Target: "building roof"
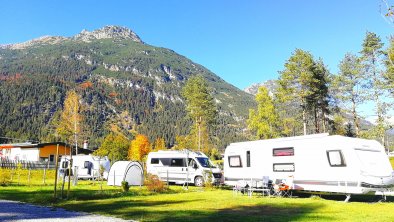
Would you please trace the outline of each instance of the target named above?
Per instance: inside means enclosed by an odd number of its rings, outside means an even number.
[[[62,146],[71,147],[75,148],[75,146],[67,144],[63,142],[59,142],[41,143],[32,143],[26,142],[28,143],[23,143],[5,144],[0,144],[0,149],[22,148],[42,148],[47,146],[56,145],[58,144]],[[89,154],[93,152],[92,150],[86,149],[79,147],[78,148],[78,153],[85,154]]]

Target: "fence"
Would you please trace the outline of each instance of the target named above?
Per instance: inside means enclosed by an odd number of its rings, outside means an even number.
[[[4,159],[0,159],[0,168],[11,169],[16,169],[19,163],[21,164],[22,169],[55,169],[55,163],[53,162],[48,162],[32,161],[14,160]]]

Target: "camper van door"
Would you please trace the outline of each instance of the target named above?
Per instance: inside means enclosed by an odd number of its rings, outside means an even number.
[[[188,171],[189,175],[188,176],[189,180],[187,181],[192,182],[193,182],[194,178],[198,173],[199,169],[199,167],[195,159],[191,158],[189,158],[188,161]]]
[[[187,174],[186,165],[186,159],[184,158],[179,157],[175,158],[169,158],[170,162],[170,166],[168,169],[169,181],[173,181],[178,183],[183,182],[186,178]]]

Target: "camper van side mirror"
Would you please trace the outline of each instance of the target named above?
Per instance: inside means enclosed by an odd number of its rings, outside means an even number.
[[[198,165],[195,163],[194,162],[193,167],[194,169],[198,169]]]

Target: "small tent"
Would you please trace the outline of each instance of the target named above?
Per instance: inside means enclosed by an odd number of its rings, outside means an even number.
[[[130,186],[135,185],[140,186],[138,185],[143,185],[143,169],[142,165],[138,162],[132,161],[117,161],[111,166],[110,171],[108,175],[107,185],[114,186],[121,186],[122,181],[127,181]]]

